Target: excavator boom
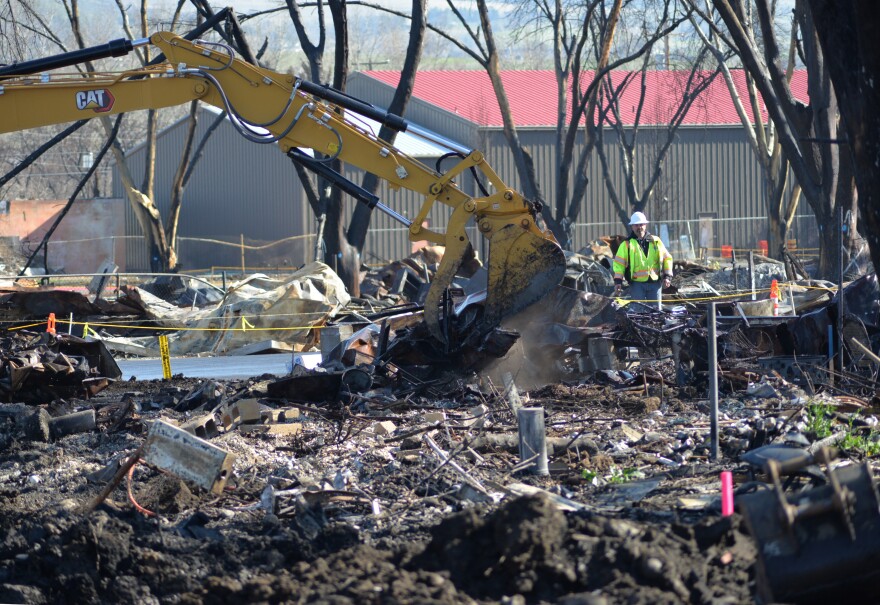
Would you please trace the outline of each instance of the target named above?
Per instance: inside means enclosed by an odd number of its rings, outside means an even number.
[[[504,318],[535,302],[561,281],[564,271],[564,256],[553,235],[537,226],[535,208],[520,194],[507,186],[479,153],[418,128],[401,118],[336,90],[247,63],[236,57],[229,46],[212,42],[191,41],[169,32],[158,32],[144,40],[119,40],[97,47],[0,68],[0,133],[121,113],[134,110],[162,108],[199,100],[226,111],[233,126],[251,142],[277,144],[282,152],[341,186],[345,191],[407,225],[412,241],[426,240],[446,248],[425,303],[425,320],[431,333],[440,341],[446,340],[440,325],[440,301],[460,266],[470,244],[465,228],[472,219],[489,243],[487,296],[481,326],[488,330],[498,325]],[[353,165],[386,180],[392,188],[404,188],[421,194],[424,200],[416,218],[408,219],[369,196],[358,195],[359,188],[328,168],[334,158]],[[423,137],[459,156],[459,162],[442,175],[378,138],[360,115],[400,131]],[[118,56],[148,42],[163,51],[166,63],[122,72],[48,72],[102,57]],[[453,181],[465,170],[477,170],[489,184],[486,196],[467,195]],[[445,233],[422,226],[430,211],[438,202],[452,209]]]

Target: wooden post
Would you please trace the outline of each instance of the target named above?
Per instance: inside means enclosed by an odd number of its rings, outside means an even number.
[[[549,475],[546,447],[546,441],[544,415],[544,410],[540,407],[523,407],[518,410],[517,416],[519,427],[520,461],[534,460],[533,464],[529,467],[532,474]]]
[[[243,278],[246,272],[245,265],[245,257],[244,238],[243,234],[240,234],[241,263],[242,276]]]
[[[518,411],[522,406],[522,401],[515,383],[514,378],[511,372],[504,372],[502,376],[503,383],[505,388],[505,392],[508,403],[514,415],[518,415]]]
[[[828,376],[830,385],[835,386],[834,363],[835,350],[834,335],[834,325],[829,324],[827,328],[828,352]]]
[[[734,287],[735,291],[739,292],[738,274],[737,267],[736,250],[732,248],[731,251],[731,268],[734,280]]]

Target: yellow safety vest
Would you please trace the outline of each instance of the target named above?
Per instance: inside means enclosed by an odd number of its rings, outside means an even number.
[[[628,281],[644,282],[658,280],[661,272],[672,276],[673,258],[667,250],[659,237],[651,235],[647,256],[635,238],[629,238],[621,244],[613,261],[613,270],[615,279],[623,279],[627,268],[629,268]]]

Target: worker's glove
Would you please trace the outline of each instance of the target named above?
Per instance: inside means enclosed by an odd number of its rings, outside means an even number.
[[[663,287],[667,288],[671,287],[671,278],[667,276],[668,277],[664,277],[663,283]]]
[[[614,293],[615,296],[618,297],[622,294],[622,285],[620,284],[615,284]]]

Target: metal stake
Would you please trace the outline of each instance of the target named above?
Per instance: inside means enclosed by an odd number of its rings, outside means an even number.
[[[710,400],[710,457],[713,461],[718,459],[719,445],[718,416],[718,372],[717,349],[716,312],[716,302],[710,302],[708,308],[708,314],[707,318],[708,330],[708,353],[710,388],[709,396]]]
[[[751,300],[754,301],[756,300],[755,273],[754,256],[754,251],[749,250],[749,256],[748,263],[751,291]]]
[[[523,407],[518,410],[517,416],[519,428],[520,461],[535,459],[534,465],[529,469],[532,474],[543,475],[549,475],[546,447],[546,441],[544,415],[544,410],[540,407]]]

